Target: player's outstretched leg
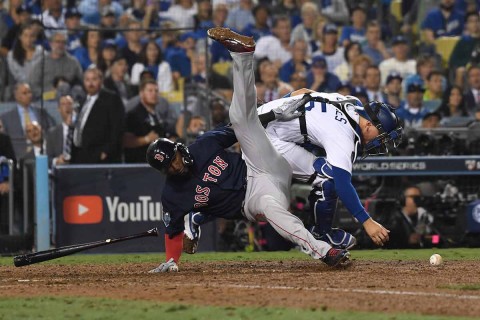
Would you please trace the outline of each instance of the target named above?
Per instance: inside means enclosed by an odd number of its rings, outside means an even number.
[[[231,53],[233,61],[233,77],[234,93],[229,113],[233,128],[240,144],[248,167],[248,183],[244,209],[247,218],[254,220],[260,217],[266,218],[280,235],[302,247],[306,253],[315,258],[320,259],[328,265],[333,266],[346,262],[349,258],[349,252],[345,250],[334,249],[325,242],[317,240],[311,235],[298,218],[288,212],[291,174],[291,168],[287,161],[277,152],[269,140],[258,118],[253,65],[254,61],[253,54],[255,47],[255,43],[253,39],[238,34],[226,28],[211,28],[207,33],[209,37],[223,44]]]

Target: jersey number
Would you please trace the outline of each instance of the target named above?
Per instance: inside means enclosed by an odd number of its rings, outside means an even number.
[[[342,112],[341,111],[337,109],[336,111],[335,120],[336,120],[345,124],[347,124],[347,120],[342,116],[344,116]],[[311,111],[315,106],[315,105],[314,101],[310,101],[310,102],[309,106],[304,109],[307,111]],[[326,112],[326,103],[322,102],[321,103],[321,112]]]

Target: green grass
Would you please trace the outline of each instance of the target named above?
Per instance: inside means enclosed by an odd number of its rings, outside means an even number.
[[[480,260],[480,248],[457,248],[453,249],[425,249],[403,250],[355,250],[351,251],[353,260],[375,260],[412,261],[417,260],[428,261],[429,257],[434,253],[438,253],[443,256],[444,261],[463,260]],[[302,259],[307,260],[312,258],[296,250],[292,250],[287,252],[244,252],[200,253],[193,255],[182,255],[182,261],[186,262],[209,261],[240,261],[283,260]],[[156,254],[152,253],[146,254],[77,254],[41,263],[43,264],[81,264],[85,263],[102,264],[136,263],[140,262],[151,263],[156,263],[164,259],[164,254],[160,253]],[[13,257],[0,257],[0,265],[4,266],[13,265]]]
[[[237,319],[246,320],[252,319],[259,320],[284,320],[292,320],[331,319],[340,320],[345,319],[368,320],[383,320],[387,319],[404,320],[457,320],[469,318],[433,316],[423,316],[412,314],[376,314],[364,312],[331,311],[324,308],[314,309],[247,307],[207,307],[191,305],[170,304],[157,302],[86,298],[82,297],[66,298],[40,297],[42,298],[35,298],[16,299],[16,298],[0,299],[0,319],[109,319],[138,319],[185,320],[190,319],[195,320],[226,319],[233,320]]]

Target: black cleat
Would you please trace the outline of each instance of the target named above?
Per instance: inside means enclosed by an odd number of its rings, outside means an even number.
[[[327,253],[321,260],[329,266],[335,267],[339,265],[345,265],[349,263],[350,254],[347,250],[343,249],[339,249],[331,248]]]

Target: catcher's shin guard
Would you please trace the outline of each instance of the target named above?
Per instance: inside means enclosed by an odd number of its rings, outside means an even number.
[[[329,232],[332,228],[333,221],[337,206],[338,198],[335,189],[334,181],[330,179],[325,179],[318,185],[313,188],[308,198],[310,206],[311,214],[314,225],[311,231],[313,235],[317,238]]]

